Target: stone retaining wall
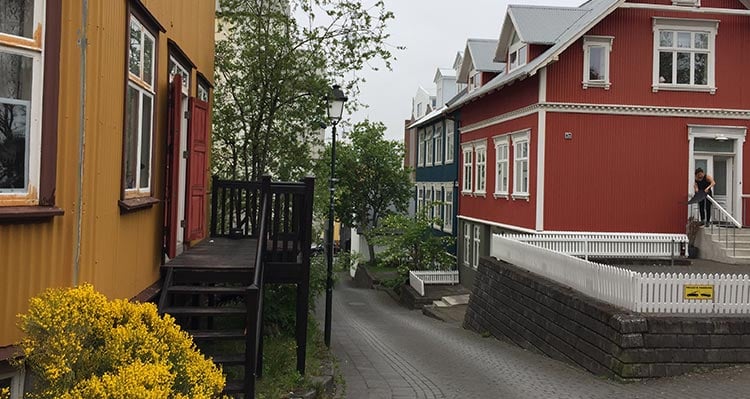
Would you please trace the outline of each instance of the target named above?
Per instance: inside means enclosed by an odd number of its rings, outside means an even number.
[[[682,374],[697,368],[718,367],[750,362],[750,316],[687,315],[683,316],[637,314],[593,299],[568,288],[509,264],[489,258],[481,258],[463,326],[479,333],[489,333],[498,338],[584,368],[597,375],[615,376],[626,379],[671,376]]]

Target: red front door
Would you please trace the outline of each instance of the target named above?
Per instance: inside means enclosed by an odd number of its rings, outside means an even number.
[[[170,86],[169,97],[168,122],[166,169],[165,200],[165,222],[164,251],[170,259],[176,257],[177,251],[177,234],[180,221],[179,208],[179,184],[180,148],[180,137],[182,118],[182,76],[176,73]]]
[[[186,241],[200,240],[206,236],[206,203],[208,168],[208,160],[209,104],[196,98],[190,98],[189,102],[190,116],[188,138],[189,154],[187,164],[188,176],[186,210]]]

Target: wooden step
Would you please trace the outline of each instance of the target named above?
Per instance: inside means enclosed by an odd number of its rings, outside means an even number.
[[[169,314],[173,316],[239,316],[244,315],[248,312],[245,308],[231,307],[167,307],[159,311],[163,314]]]
[[[194,340],[199,340],[203,341],[210,340],[228,340],[245,339],[245,330],[195,330],[187,332],[192,336]]]
[[[176,285],[181,285],[193,283],[230,283],[251,284],[254,277],[253,269],[243,268],[221,269],[214,270],[212,269],[185,269],[173,268],[172,275],[172,282]]]
[[[230,366],[245,365],[245,353],[240,353],[238,354],[224,354],[213,356],[212,355],[212,359],[214,363],[218,363],[224,366]]]
[[[243,286],[228,287],[222,286],[201,286],[179,285],[174,285],[167,288],[169,293],[182,294],[206,294],[229,295],[244,295],[248,289]]]
[[[240,380],[235,380],[231,381],[227,381],[224,389],[224,393],[229,394],[244,393],[244,381]]]

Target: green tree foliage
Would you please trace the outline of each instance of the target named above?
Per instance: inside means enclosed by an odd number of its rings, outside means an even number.
[[[342,221],[345,225],[358,228],[368,241],[368,248],[371,261],[375,261],[375,254],[372,242],[373,232],[382,218],[390,213],[405,211],[409,200],[413,194],[408,170],[403,169],[403,147],[401,143],[386,140],[384,136],[386,126],[379,122],[371,122],[366,120],[353,126],[347,142],[337,143],[336,156],[336,178],[335,213],[338,220]],[[330,147],[328,147],[315,169],[320,183],[316,185],[316,213],[326,216],[329,202],[327,182],[330,176]]]
[[[317,137],[326,120],[326,106],[323,100],[329,93],[332,82],[337,81],[348,93],[350,111],[358,106],[356,99],[359,84],[363,80],[353,72],[382,63],[389,69],[393,56],[386,42],[389,35],[385,31],[387,22],[394,18],[381,1],[366,5],[360,0],[221,0],[221,10],[218,15],[220,39],[216,43],[216,85],[214,111],[213,148],[214,172],[225,178],[256,180],[267,173],[284,180],[295,179],[309,172],[313,163],[311,152]]]
[[[383,245],[386,249],[380,258],[383,262],[397,267],[401,275],[405,276],[409,270],[448,270],[455,266],[455,259],[445,251],[456,242],[452,236],[437,236],[432,226],[436,224],[443,224],[440,218],[431,219],[427,216],[426,207],[414,218],[401,214],[391,214],[384,218],[382,224],[373,234],[375,245]]]

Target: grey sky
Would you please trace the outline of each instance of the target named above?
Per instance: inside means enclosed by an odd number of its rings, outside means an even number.
[[[350,117],[353,123],[367,118],[383,122],[388,126],[387,137],[396,140],[403,140],[403,122],[410,116],[411,100],[419,85],[430,88],[437,67],[451,67],[457,50],[462,52],[467,38],[498,38],[508,4],[552,5],[557,6],[579,6],[584,0],[385,0],[386,6],[395,13],[396,19],[390,23],[391,43],[408,47],[403,51],[397,52],[397,60],[393,66],[393,71],[361,71],[368,81],[361,86],[361,101],[371,107],[359,111]]]

